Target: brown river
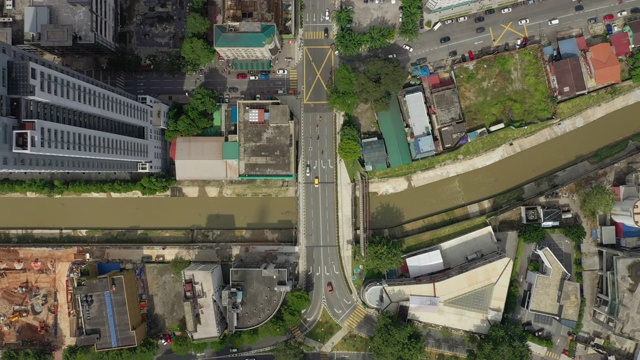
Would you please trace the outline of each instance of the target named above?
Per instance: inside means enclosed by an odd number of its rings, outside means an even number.
[[[487,166],[452,177],[397,193],[388,195],[372,196],[370,205],[372,217],[376,219],[376,228],[389,227],[483,200],[531,181],[540,176],[553,172],[576,160],[620,139],[624,138],[640,131],[640,103],[634,104],[613,112],[586,125]]]

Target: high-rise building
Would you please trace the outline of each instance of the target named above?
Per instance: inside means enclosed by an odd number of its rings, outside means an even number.
[[[4,43],[0,43],[0,172],[161,172],[166,147],[161,130],[167,126],[168,106],[149,96],[136,96]]]

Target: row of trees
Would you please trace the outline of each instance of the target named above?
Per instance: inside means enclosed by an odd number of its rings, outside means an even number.
[[[192,136],[199,135],[203,129],[213,126],[213,116],[218,107],[217,103],[218,95],[214,90],[199,87],[194,90],[194,94],[186,105],[174,104],[170,109],[168,114],[169,118],[169,122],[168,127],[165,132],[165,139],[170,142],[174,140],[179,136]]]
[[[338,153],[344,161],[349,161],[358,160],[361,155],[361,150],[360,133],[358,129],[348,120],[350,116],[346,115],[345,118],[345,122],[340,132],[340,142],[338,146]]]
[[[105,351],[97,351],[91,346],[84,347],[70,346],[66,347],[63,352],[63,360],[152,360],[157,356],[158,346],[157,342],[152,339],[147,339],[139,347],[125,349]],[[15,360],[29,359],[38,360],[45,360],[48,358],[15,358]],[[14,358],[6,358],[3,355],[3,360],[14,360]]]
[[[334,41],[336,49],[340,54],[352,56],[360,54],[362,51],[367,50],[381,48],[388,46],[395,38],[395,29],[389,27],[377,26],[371,26],[368,31],[365,33],[356,32],[350,29],[346,29],[342,30],[337,33]]]
[[[389,99],[392,94],[395,94],[401,90],[406,81],[407,77],[406,71],[396,59],[386,59],[374,58],[366,61],[362,69],[355,70],[349,65],[342,65],[336,69],[333,83],[329,90],[329,96],[328,100],[329,106],[336,110],[352,114],[359,103],[373,103],[375,111],[382,111],[389,108]]]
[[[33,179],[25,181],[4,179],[0,180],[0,193],[25,193],[30,192],[48,196],[68,194],[103,193],[125,193],[135,191],[139,191],[144,195],[152,195],[168,191],[171,187],[175,185],[175,180],[162,175],[151,175],[138,180],[121,180],[99,181],[84,181],[80,180],[67,182],[59,180],[49,181],[50,180]]]
[[[408,41],[411,41],[418,37],[419,33],[419,26],[418,24],[423,15],[422,0],[403,0],[402,3],[403,7],[402,14],[403,20],[399,28],[399,36],[403,38]]]
[[[186,20],[186,35],[180,49],[180,54],[183,59],[182,67],[185,72],[195,72],[202,66],[212,61],[215,56],[215,50],[208,43],[207,35],[210,29],[211,25],[207,15],[207,2],[202,0],[190,0],[191,11]]]

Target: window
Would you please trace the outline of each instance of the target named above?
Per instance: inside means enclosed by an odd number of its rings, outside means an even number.
[[[6,83],[7,81],[6,76],[7,78],[7,72],[6,68],[3,67],[2,69],[1,78],[2,87],[6,87]]]
[[[8,165],[8,157],[3,157],[2,164],[4,165]]]
[[[51,80],[52,82],[51,76],[50,74],[47,74],[47,93],[51,94]]]
[[[2,131],[3,144],[8,144],[8,126],[7,124],[3,124]]]
[[[30,69],[31,73],[31,79],[36,80],[37,80],[37,72],[35,68],[32,68]]]

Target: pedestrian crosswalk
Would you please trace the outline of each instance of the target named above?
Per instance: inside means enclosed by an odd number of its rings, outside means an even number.
[[[355,329],[357,326],[367,314],[365,310],[364,309],[360,307],[356,307],[356,309],[346,321],[344,325],[347,328],[351,329]]]
[[[124,75],[120,75],[120,74],[116,76],[116,86],[121,89],[124,90],[125,88],[125,79]]]
[[[560,359],[560,355],[556,353],[554,353],[549,350],[548,350],[545,355],[545,358],[556,359],[556,360]]]
[[[294,326],[290,328],[291,333],[293,334],[295,339],[299,341],[303,338],[303,335],[299,329],[298,326]]]
[[[293,69],[292,68],[289,72],[289,78],[290,84],[289,86],[290,90],[293,90],[297,91],[298,87],[298,81],[297,74],[297,70]]]
[[[304,39],[324,39],[324,31],[306,31],[308,32],[304,32]],[[331,30],[329,28],[329,38],[331,39],[333,38],[333,34]]]
[[[330,358],[330,357],[329,353],[321,351],[320,354],[320,359],[323,360],[329,360]]]

